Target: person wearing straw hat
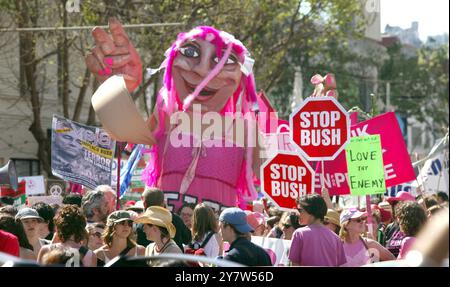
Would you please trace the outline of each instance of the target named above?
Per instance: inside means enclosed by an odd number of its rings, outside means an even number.
[[[144,231],[148,240],[154,241],[146,247],[145,254],[147,256],[152,256],[167,253],[182,253],[181,249],[177,245],[173,239],[177,230],[172,223],[172,215],[170,211],[160,206],[152,206],[147,208],[147,209],[142,215],[135,219],[135,223],[140,223],[144,225]],[[159,262],[154,260],[149,264],[152,266],[158,266]]]
[[[339,235],[340,229],[341,228],[340,221],[340,216],[338,212],[332,209],[328,209],[327,212],[326,216],[324,218],[323,224],[332,231],[338,235]]]

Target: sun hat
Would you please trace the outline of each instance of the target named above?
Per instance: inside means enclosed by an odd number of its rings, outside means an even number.
[[[107,226],[112,226],[115,224],[123,221],[132,220],[130,213],[126,211],[122,210],[117,210],[119,211],[115,211],[110,214],[107,219]]]
[[[326,216],[323,218],[325,219],[329,222],[336,225],[340,227],[340,220],[339,213],[336,211],[332,209],[328,209],[327,212]]]
[[[149,224],[156,225],[167,229],[171,238],[175,237],[176,229],[172,222],[172,215],[170,211],[162,207],[158,206],[151,206],[140,216],[134,220],[136,223]]]
[[[265,225],[265,219],[263,215],[261,213],[257,212],[252,212],[248,211],[247,214],[247,218],[246,218],[248,223],[254,230],[261,225]]]
[[[341,213],[340,218],[340,223],[341,225],[347,221],[351,219],[353,219],[358,218],[362,216],[367,215],[367,212],[362,212],[360,211],[356,208],[352,208],[345,210]]]
[[[248,224],[247,219],[246,213],[242,210],[239,208],[234,207],[232,208],[227,208],[223,210],[219,218],[219,221],[227,223],[231,225],[238,231],[241,233],[246,233],[254,231],[252,227]]]
[[[32,208],[25,207],[18,211],[18,212],[15,217],[16,221],[18,218],[19,220],[30,219],[37,219],[41,221],[44,221],[44,219],[40,216],[36,210]]]
[[[404,191],[400,191],[395,197],[390,197],[386,200],[391,204],[395,203],[393,202],[402,201],[415,201],[415,197],[409,193]]]

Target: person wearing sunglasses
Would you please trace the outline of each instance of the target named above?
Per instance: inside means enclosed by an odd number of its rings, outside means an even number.
[[[361,234],[365,233],[366,227],[367,213],[362,212],[355,208],[350,208],[342,212],[340,218],[341,229],[340,232],[340,237],[343,243],[347,263],[340,266],[349,267],[357,267],[380,261],[395,260],[395,256],[391,253],[379,243],[372,239],[362,237]]]
[[[280,238],[283,239],[287,240],[291,240],[293,234],[296,229],[302,227],[299,223],[299,216],[293,212],[286,212],[282,217],[280,221],[280,227],[283,233],[282,234]]]
[[[125,255],[128,256],[143,256],[145,253],[145,249],[143,246],[137,245],[133,238],[134,237],[133,226],[133,221],[129,213],[123,210],[119,210],[110,214],[107,219],[106,229],[103,234],[103,239],[104,245],[100,248],[94,251],[97,257],[97,266],[103,266],[117,256]]]
[[[292,239],[291,248],[288,256],[293,266],[325,266],[336,267],[346,263],[345,255],[342,242],[336,234],[322,224],[324,218],[327,213],[327,206],[324,199],[319,194],[310,194],[300,198],[297,208],[300,214],[300,225],[305,225],[294,232]]]
[[[89,224],[86,226],[86,230],[88,233],[89,238],[88,241],[88,248],[91,250],[96,250],[102,247],[103,246],[103,242],[102,235],[106,226],[102,223],[95,223],[93,224]]]

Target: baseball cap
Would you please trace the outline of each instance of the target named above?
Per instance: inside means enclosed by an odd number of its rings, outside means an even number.
[[[345,210],[341,213],[340,218],[340,223],[341,225],[348,220],[358,218],[362,216],[367,215],[367,212],[362,212],[360,211],[356,208],[352,208]]]
[[[246,213],[242,210],[238,208],[234,207],[232,208],[228,208],[223,210],[219,218],[219,221],[228,223],[228,224],[232,225],[235,229],[241,233],[246,233],[254,231],[252,227],[248,224],[247,219]]]
[[[18,212],[15,217],[16,221],[17,219],[21,220],[28,219],[33,219],[31,218],[37,219],[41,221],[45,221],[44,220],[38,213],[35,209],[26,207],[18,211]]]
[[[261,213],[257,212],[246,212],[247,214],[247,221],[250,226],[254,229],[255,229],[261,225],[265,225],[265,219],[263,215]]]
[[[127,211],[121,210],[117,210],[119,211],[115,211],[110,214],[107,219],[107,226],[111,226],[115,224],[116,223],[129,220],[132,220],[130,213]]]
[[[391,204],[394,202],[401,201],[415,201],[415,197],[409,193],[404,191],[400,191],[395,197],[390,197],[386,200]]]

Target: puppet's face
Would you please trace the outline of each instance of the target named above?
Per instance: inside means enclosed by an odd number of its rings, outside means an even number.
[[[217,64],[221,60],[217,58],[216,47],[209,42],[201,39],[187,40],[181,47],[173,63],[172,72],[176,90],[181,101],[183,101],[188,95],[193,93],[195,89]],[[221,70],[206,86],[198,95],[189,107],[192,109],[193,104],[202,104],[202,112],[214,111],[218,112],[224,107],[226,103],[234,93],[239,85],[242,73],[240,69],[239,60],[235,54],[231,53],[227,61]]]

